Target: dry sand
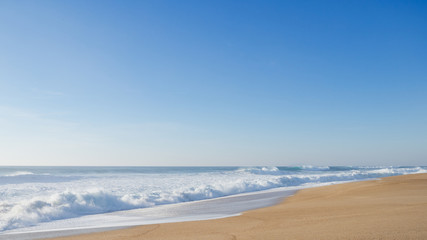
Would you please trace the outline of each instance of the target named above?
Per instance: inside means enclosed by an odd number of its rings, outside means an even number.
[[[173,239],[210,239],[214,240],[229,239],[341,239],[427,239],[427,174],[416,174],[384,178],[380,180],[357,182],[301,190],[295,195],[286,199],[283,203],[274,206],[247,212],[240,216],[214,220],[148,225],[119,230],[60,238],[55,239],[107,240],[114,239],[160,239],[164,240]]]

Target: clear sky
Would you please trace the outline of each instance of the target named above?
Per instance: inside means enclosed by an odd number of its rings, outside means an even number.
[[[0,2],[0,165],[303,165],[427,165],[427,1],[422,1],[199,1],[75,1],[4,1]]]

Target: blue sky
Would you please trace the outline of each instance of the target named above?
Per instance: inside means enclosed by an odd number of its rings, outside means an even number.
[[[427,158],[427,4],[423,1],[0,1],[0,165],[302,165],[425,165]]]

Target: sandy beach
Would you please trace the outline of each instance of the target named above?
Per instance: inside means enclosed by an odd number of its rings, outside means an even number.
[[[125,229],[59,238],[55,240],[76,239],[88,240],[109,239],[427,239],[427,174],[415,174],[393,177],[389,177],[378,180],[348,183],[302,190],[278,205],[246,212],[239,216],[214,220],[160,224],[141,226]]]

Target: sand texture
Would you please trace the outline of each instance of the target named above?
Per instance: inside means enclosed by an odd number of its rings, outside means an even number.
[[[380,180],[357,182],[314,188],[302,190],[279,205],[247,212],[240,216],[214,220],[148,225],[119,230],[60,238],[56,239],[106,240],[115,239],[195,239],[199,240],[208,239],[216,240],[227,239],[328,239],[427,239],[427,174],[416,174],[384,178]]]

